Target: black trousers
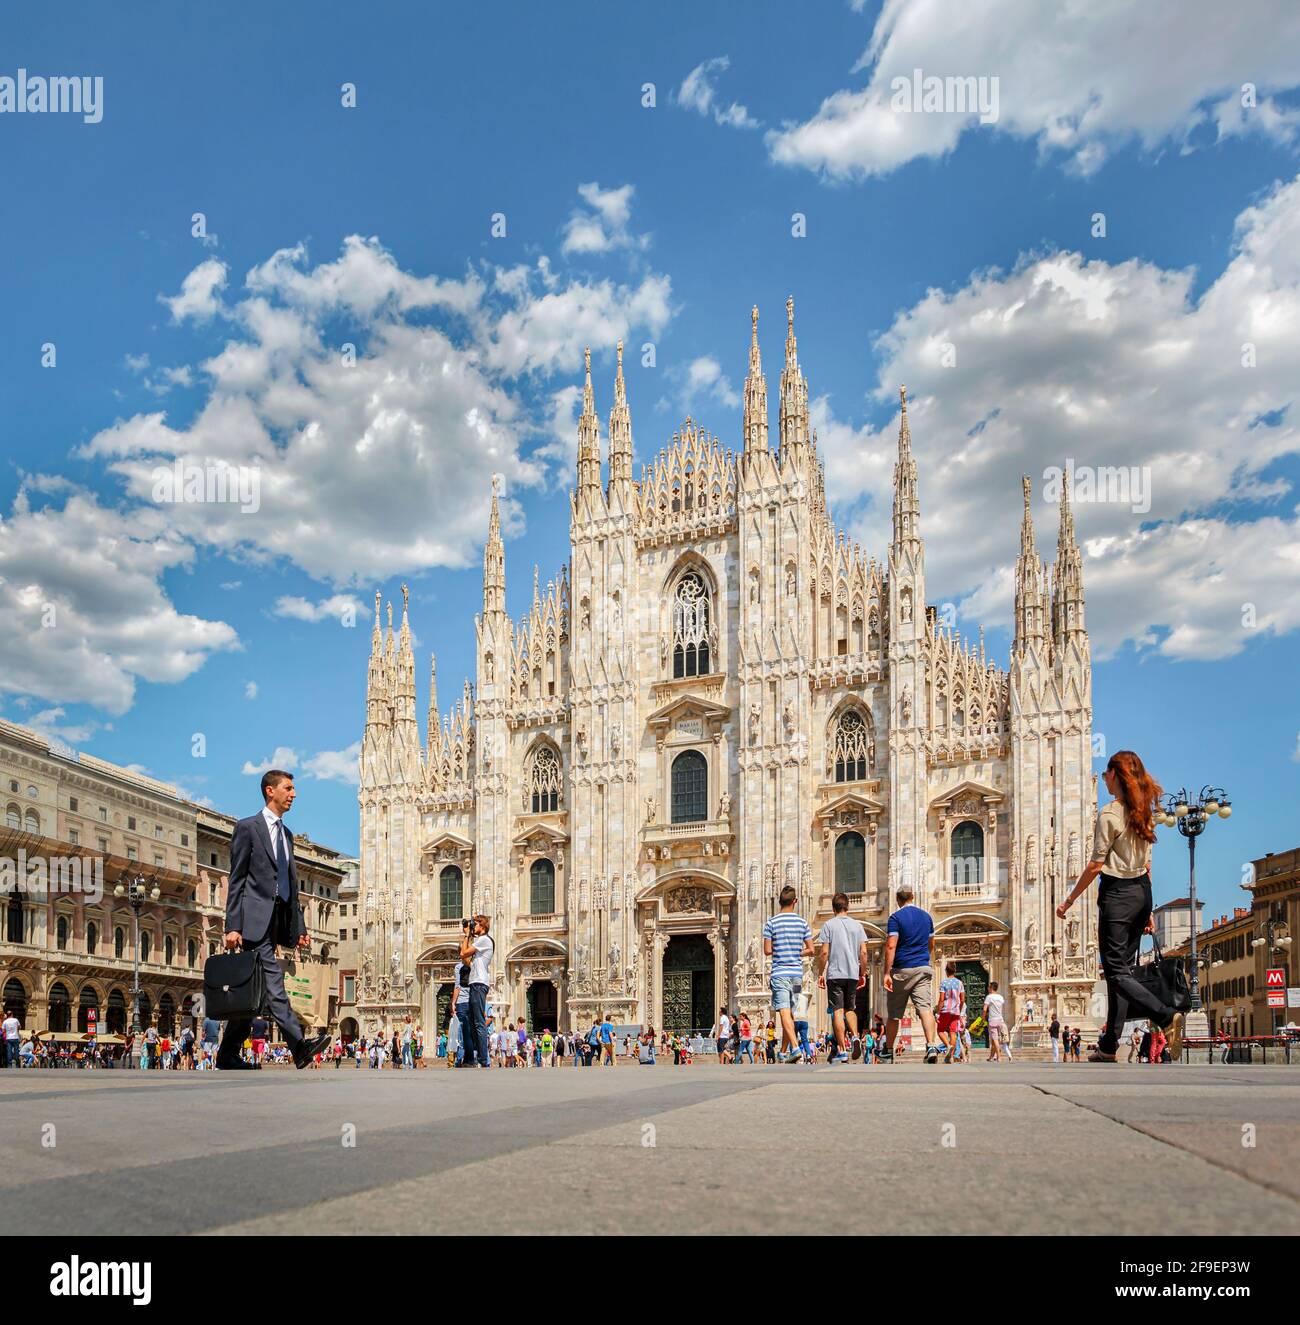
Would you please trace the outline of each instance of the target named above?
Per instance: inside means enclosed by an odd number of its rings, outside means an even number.
[[[277,901],[268,932],[256,943],[250,943],[245,938],[244,949],[256,953],[263,966],[267,1007],[280,1028],[290,1049],[295,1052],[304,1038],[301,1026],[291,1007],[285,990],[283,973],[275,954],[276,936],[280,935],[280,942],[285,944],[288,931],[282,913],[282,903]],[[251,1028],[251,1018],[228,1020],[218,1051],[218,1062],[227,1062],[239,1057],[241,1047]]]
[[[1161,1002],[1133,977],[1132,973],[1141,939],[1152,910],[1152,895],[1149,873],[1130,880],[1102,874],[1098,898],[1099,914],[1099,953],[1108,994],[1108,1020],[1097,1045],[1101,1051],[1109,1054],[1117,1052],[1120,1034],[1126,1021],[1147,1016],[1163,1028],[1172,1017],[1174,1010]]]

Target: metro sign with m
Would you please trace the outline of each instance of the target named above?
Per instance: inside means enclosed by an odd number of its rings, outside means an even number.
[[[1268,968],[1266,975],[1266,987],[1269,989],[1285,989],[1286,985],[1286,973],[1284,968]]]

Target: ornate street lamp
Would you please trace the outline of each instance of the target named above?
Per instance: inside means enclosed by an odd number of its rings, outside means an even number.
[[[161,894],[156,882],[150,891],[143,875],[139,873],[129,880],[125,888],[120,881],[114,889],[114,896],[127,899],[133,911],[133,948],[134,976],[132,994],[132,1047],[127,1066],[137,1066],[141,1051],[140,996],[142,992],[140,985],[139,932],[139,914],[147,899],[157,903]]]
[[[1266,919],[1264,930],[1252,940],[1252,947],[1257,949],[1267,944],[1266,960],[1275,953],[1279,953],[1285,958],[1292,943],[1286,922],[1271,915]],[[1277,1035],[1277,1008],[1270,1008],[1272,1034]]]
[[[1191,911],[1191,1013],[1201,1013],[1197,936],[1198,926],[1195,874],[1195,843],[1212,816],[1228,819],[1232,812],[1231,803],[1222,789],[1205,785],[1196,799],[1191,798],[1184,788],[1165,796],[1155,821],[1166,826],[1177,826],[1179,832],[1187,839],[1189,850],[1189,899]]]

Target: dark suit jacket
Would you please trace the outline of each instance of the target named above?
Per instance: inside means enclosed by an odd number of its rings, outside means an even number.
[[[275,910],[277,868],[270,833],[263,814],[259,813],[236,822],[231,844],[231,866],[228,883],[226,930],[241,932],[248,946],[259,942],[270,928]],[[293,834],[284,826],[289,869],[290,900],[284,925],[280,932],[271,935],[273,942],[292,947],[306,931],[300,908],[295,864],[293,856]]]

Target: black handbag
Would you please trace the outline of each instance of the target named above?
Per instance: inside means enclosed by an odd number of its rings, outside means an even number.
[[[1179,1012],[1187,1012],[1191,1006],[1190,986],[1183,960],[1175,957],[1165,957],[1157,939],[1152,934],[1154,954],[1152,962],[1135,964],[1133,978],[1162,1003],[1172,1007]]]
[[[205,962],[203,975],[205,1015],[213,1019],[224,1020],[252,1018],[262,1011],[266,996],[264,971],[257,953],[240,950],[211,956]]]

